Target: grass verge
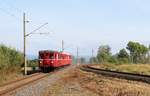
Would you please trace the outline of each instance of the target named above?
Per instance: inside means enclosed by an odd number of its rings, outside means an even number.
[[[0,85],[1,85],[7,82],[12,81],[15,79],[22,77],[23,77],[23,73],[22,75],[20,67],[11,67],[13,68],[9,68],[1,69],[0,72]]]
[[[140,74],[146,75],[150,75],[150,64],[123,64],[119,65],[111,64],[96,64],[98,65],[94,65],[94,67],[99,68],[110,70],[112,70],[122,72],[126,72]]]

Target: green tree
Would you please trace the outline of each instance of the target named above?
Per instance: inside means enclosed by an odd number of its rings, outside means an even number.
[[[131,61],[134,63],[145,63],[146,61],[145,62],[146,58],[146,54],[147,54],[149,49],[145,46],[137,42],[133,42],[131,41],[128,43],[126,48],[130,51]]]
[[[118,58],[129,58],[129,56],[126,50],[125,49],[121,49],[118,54]]]
[[[117,56],[119,63],[129,63],[129,55],[125,49],[121,49],[118,54]]]
[[[112,55],[112,57],[111,55],[108,61],[109,63],[118,64],[118,59],[116,55]]]
[[[111,57],[111,51],[110,53],[111,49],[108,45],[103,45],[101,46],[100,46],[98,50],[97,57],[99,63],[108,62]]]

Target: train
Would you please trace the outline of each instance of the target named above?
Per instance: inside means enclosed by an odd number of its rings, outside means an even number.
[[[72,61],[72,55],[66,52],[62,52],[51,50],[43,50],[39,51],[39,68],[44,72],[49,72],[50,70],[54,70],[56,68],[65,66],[70,65],[71,65]]]

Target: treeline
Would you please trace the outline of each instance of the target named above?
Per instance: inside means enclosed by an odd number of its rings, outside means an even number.
[[[14,49],[1,44],[0,47],[0,71],[2,69],[6,69],[4,70],[17,67],[21,67],[21,66],[23,63],[23,54],[22,53],[17,51],[17,50]]]
[[[90,63],[113,63],[117,64],[132,63],[141,63],[143,64],[150,63],[150,57],[149,50],[150,52],[150,47],[144,46],[146,45],[141,44],[138,42],[129,41],[126,47],[127,48],[124,48],[120,50],[119,51],[119,52],[113,55],[111,52],[111,49],[109,45],[101,45],[98,49],[97,56],[95,57],[91,57],[90,59]]]

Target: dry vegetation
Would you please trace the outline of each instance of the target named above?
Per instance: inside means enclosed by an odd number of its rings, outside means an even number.
[[[13,48],[5,46],[5,45],[0,44],[0,85],[8,81],[12,81],[11,80],[16,78],[20,76],[21,72],[21,66],[23,62],[23,57],[22,53]]]
[[[118,71],[125,72],[135,73],[139,74],[150,75],[150,64],[123,64],[119,65],[113,64],[96,64],[98,65],[94,65],[93,67],[105,69]]]
[[[23,77],[23,73],[22,75],[20,71],[19,73],[20,69],[16,67],[13,68],[9,69],[11,68],[7,69],[4,69],[0,70],[0,85],[3,85],[4,83],[12,81],[19,78]]]
[[[59,81],[48,88],[46,92],[45,96],[149,96],[150,92],[150,85],[143,83],[136,82],[132,81],[124,80],[115,78],[99,76],[95,74],[91,73],[84,72],[77,69],[75,69],[70,72],[63,75],[62,74],[62,78]]]

